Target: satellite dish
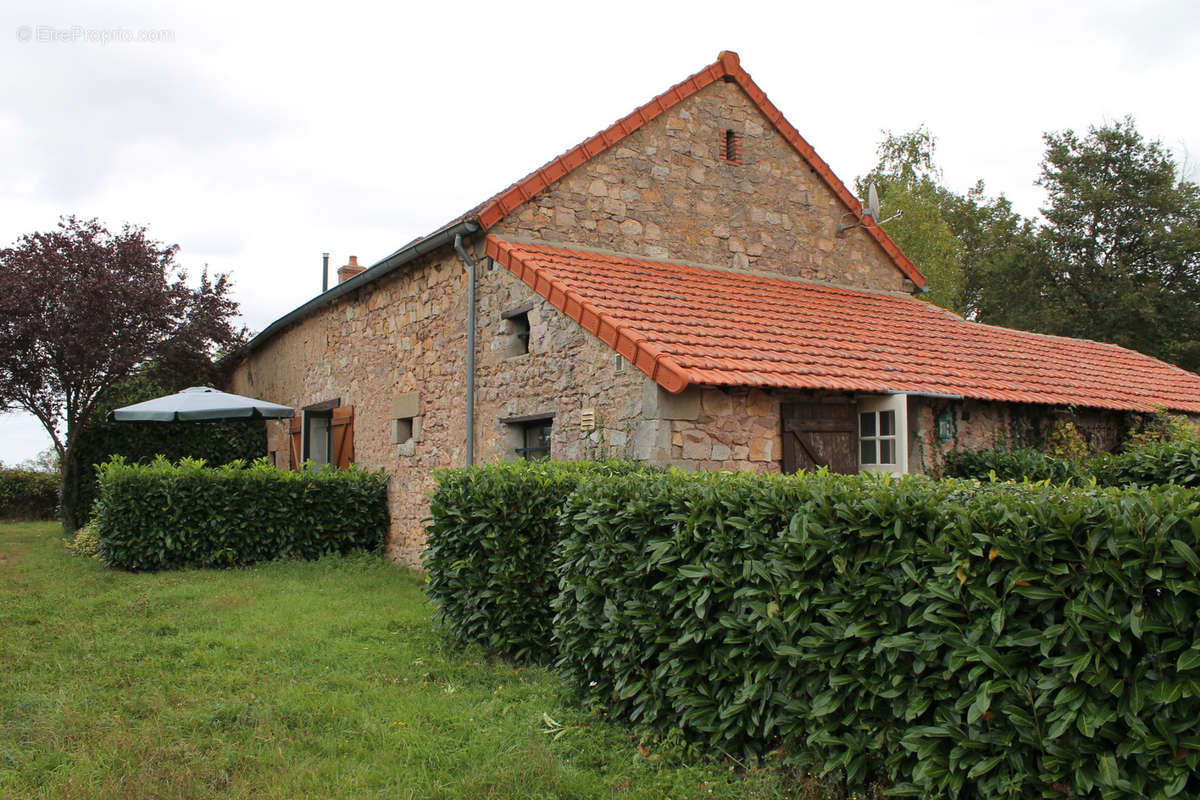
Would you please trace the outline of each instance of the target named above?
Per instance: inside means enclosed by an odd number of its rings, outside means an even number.
[[[874,221],[878,222],[880,218],[880,205],[876,188],[873,183],[868,185],[868,199],[867,208],[864,210],[864,214],[871,216]]]
[[[902,217],[902,211],[899,211],[891,217],[885,220],[880,220],[881,210],[876,185],[868,183],[867,192],[868,196],[866,206],[862,209],[861,218],[858,222],[849,225],[839,224],[837,231],[838,237],[843,237],[850,230],[865,226],[878,226]],[[870,217],[870,223],[866,222],[866,217]],[[846,216],[853,216],[849,212]]]

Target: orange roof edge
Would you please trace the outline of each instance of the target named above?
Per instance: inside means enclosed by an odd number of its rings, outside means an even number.
[[[671,360],[631,331],[594,307],[559,283],[540,272],[536,266],[521,259],[509,248],[508,243],[492,235],[488,235],[486,241],[486,255],[503,266],[532,288],[536,292],[586,330],[599,338],[667,391],[677,394],[685,390],[690,382],[686,372]]]
[[[603,152],[681,102],[717,80],[728,79],[735,81],[769,121],[859,220],[863,218],[861,203],[769,99],[741,66],[739,56],[733,51],[722,51],[715,62],[664,92],[624,117],[493,197],[477,208],[473,215],[486,232],[516,208],[574,169]],[[927,280],[878,224],[870,224],[861,228],[876,241],[903,274],[921,288]]]
[[[1179,411],[1200,412],[1200,376],[1116,345],[1008,329],[972,322],[903,293],[876,292],[618,254],[570,249],[538,242],[506,240],[493,233],[486,238],[486,252],[563,313],[606,344],[667,390],[676,393],[694,385],[956,396],[998,402],[1146,411],[1158,405]]]

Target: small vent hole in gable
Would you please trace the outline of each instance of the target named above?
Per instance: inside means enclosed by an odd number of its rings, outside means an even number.
[[[722,160],[734,163],[742,163],[742,148],[741,135],[732,129],[726,129],[722,131],[720,143],[720,156]]]

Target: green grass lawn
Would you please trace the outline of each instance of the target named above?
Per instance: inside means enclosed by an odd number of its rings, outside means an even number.
[[[418,573],[374,557],[329,558],[318,562],[278,562],[247,569],[134,574],[108,570],[96,561],[68,554],[56,523],[0,523],[0,798],[111,798],[580,798],[808,797],[780,771],[732,772],[729,765],[658,743],[574,707],[552,672],[518,668],[446,645],[436,630]],[[544,713],[566,727],[557,741],[545,733]]]

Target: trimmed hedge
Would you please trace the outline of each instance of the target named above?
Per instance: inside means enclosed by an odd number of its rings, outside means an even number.
[[[422,558],[429,577],[425,592],[437,606],[439,618],[455,638],[464,643],[480,643],[517,661],[547,661],[553,657],[551,600],[557,590],[552,554],[560,536],[556,521],[565,499],[583,482],[608,475],[646,473],[651,467],[622,461],[585,462],[519,461],[438,471],[426,532],[427,548]]]
[[[174,465],[161,458],[148,465],[133,465],[117,458],[99,467],[100,487],[94,518],[100,559],[109,566],[132,570],[156,570],[189,567],[230,567],[278,558],[315,559],[327,554],[381,548],[389,528],[385,475],[352,466],[348,469],[306,468],[299,471],[281,471],[267,464],[265,459],[248,466],[242,461],[211,469],[201,461],[184,459]]]
[[[1091,462],[1090,467],[1100,483],[1106,485],[1150,486],[1168,483],[1192,487],[1200,487],[1200,439],[1177,441],[1151,442],[1120,454],[1100,456]]]
[[[0,469],[0,519],[9,520],[48,520],[55,518],[58,502],[59,476],[54,473],[15,469]]]
[[[1197,797],[1200,759],[1200,645],[1196,607],[1200,586],[1200,492],[1174,487],[1150,490],[1080,489],[831,475],[797,476],[674,474],[593,480],[569,499],[561,516],[568,533],[561,546],[555,626],[561,671],[583,696],[627,720],[681,730],[719,753],[758,754],[777,748],[823,771],[844,770],[854,787],[879,778],[899,797]]]
[[[853,789],[880,780],[892,795],[920,797],[1200,797],[1200,637],[1200,555],[1200,491],[1172,486],[1144,490],[837,475],[607,474],[586,467],[502,465],[440,472],[434,514],[436,536],[460,549],[443,548],[426,563],[445,617],[460,636],[528,657],[546,654],[551,634],[560,670],[584,699],[605,706],[613,716],[682,733],[716,752],[745,757],[777,750],[818,772],[844,771]],[[549,597],[556,612],[551,627],[538,612]],[[558,533],[549,521],[561,504]]]
[[[1007,450],[961,451],[947,455],[946,476],[987,480],[993,475],[998,480],[1065,482],[1070,479],[1077,483],[1094,481],[1102,486],[1150,486],[1170,484],[1200,488],[1200,439],[1186,439],[1178,441],[1150,442],[1119,454],[1104,454],[1080,461],[1057,458],[1032,449]]]
[[[94,503],[99,492],[97,467],[119,454],[132,464],[149,464],[160,456],[173,463],[185,458],[203,459],[209,464],[223,464],[240,460],[252,462],[267,453],[266,428],[262,420],[244,420],[220,420],[204,422],[101,422],[90,424],[82,431],[78,444],[79,464],[77,505],[76,512],[78,524],[82,526],[91,519]]]
[[[1053,483],[1064,483],[1069,480],[1077,482],[1087,477],[1086,471],[1078,462],[1049,455],[1031,448],[1022,448],[1014,450],[996,449],[973,451],[955,451],[948,453],[946,458],[945,475],[952,478],[963,478],[987,481],[993,476],[1000,481],[1049,481]]]

